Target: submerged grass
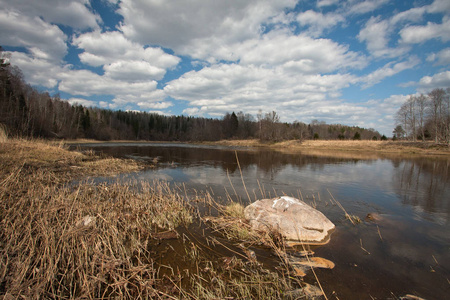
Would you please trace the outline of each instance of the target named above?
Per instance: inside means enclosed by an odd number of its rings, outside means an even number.
[[[0,298],[54,298],[185,299],[265,299],[296,298],[290,292],[300,285],[298,279],[265,269],[250,250],[235,248],[233,257],[224,257],[211,245],[182,237],[176,231],[196,221],[197,215],[191,204],[186,202],[184,192],[173,188],[164,182],[144,182],[138,181],[126,183],[98,184],[85,180],[74,183],[73,179],[81,179],[89,175],[109,175],[137,170],[142,167],[130,160],[121,160],[69,151],[62,145],[55,146],[43,141],[7,140],[0,143]],[[222,233],[230,232],[227,240],[260,243],[263,239],[270,248],[278,249],[273,236],[258,236],[250,231],[243,219],[243,206],[238,203],[223,208],[222,219],[228,222],[213,222],[212,228]],[[170,243],[163,241],[172,238],[186,249],[183,255],[176,251]],[[172,265],[168,264],[163,256],[173,256]],[[182,262],[191,267],[180,271]],[[188,280],[188,284],[182,284],[183,278]]]

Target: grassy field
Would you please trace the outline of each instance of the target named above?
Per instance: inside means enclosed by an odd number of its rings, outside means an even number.
[[[43,141],[9,140],[5,137],[0,142],[0,299],[73,298],[101,299],[105,298],[136,299],[307,299],[305,287],[311,288],[286,265],[281,271],[268,270],[259,262],[249,247],[263,244],[282,258],[284,243],[277,234],[256,235],[248,230],[242,217],[242,207],[235,204],[229,207],[218,207],[209,194],[196,201],[207,205],[215,205],[219,217],[200,216],[197,210],[187,199],[187,192],[163,182],[93,183],[88,176],[103,176],[136,171],[146,167],[133,161],[96,156],[91,152],[84,153],[69,151],[62,144],[56,145]]]
[[[436,144],[432,142],[417,142],[395,141],[350,140],[310,140],[300,141],[294,140],[275,143],[262,143],[257,140],[225,140],[216,142],[208,142],[207,144],[223,145],[228,146],[251,147],[266,148],[279,151],[309,153],[332,155],[340,156],[344,155],[349,156],[360,154],[366,156],[372,154],[429,155],[450,155],[450,147],[445,144]]]

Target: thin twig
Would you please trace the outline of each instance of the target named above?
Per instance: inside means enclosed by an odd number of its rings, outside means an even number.
[[[238,157],[237,151],[235,151],[236,159],[240,173],[243,185],[245,190],[248,197],[248,199],[251,203],[251,199],[247,190],[243,176],[241,168]]]

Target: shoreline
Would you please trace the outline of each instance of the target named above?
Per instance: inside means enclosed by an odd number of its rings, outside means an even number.
[[[239,147],[254,149],[267,149],[291,153],[299,153],[315,155],[338,156],[350,156],[354,153],[356,156],[385,155],[401,155],[424,156],[435,156],[437,157],[450,156],[450,147],[445,144],[437,144],[433,142],[386,141],[378,141],[364,140],[360,141],[348,140],[305,140],[307,141],[292,140],[273,143],[263,143],[256,139],[244,140],[226,140],[214,141],[192,142],[168,141],[117,140],[103,141],[83,139],[73,140],[63,141],[64,144],[70,145],[77,144],[120,143],[153,144],[161,143],[174,144],[180,144],[201,145],[216,146]],[[55,143],[61,143],[61,141],[55,141]]]

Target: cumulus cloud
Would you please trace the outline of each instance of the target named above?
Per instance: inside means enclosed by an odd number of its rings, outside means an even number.
[[[97,106],[97,102],[90,100],[88,100],[80,98],[71,98],[67,100],[70,104],[75,105],[75,104],[80,105],[87,107],[92,107]]]
[[[422,93],[426,93],[436,88],[445,88],[450,87],[450,71],[445,71],[436,74],[432,76],[425,76],[420,79],[419,83],[419,87],[418,91]]]
[[[361,104],[371,112],[366,116],[368,121],[369,120],[375,125],[372,127],[376,127],[378,131],[389,136],[395,126],[395,115],[399,108],[407,99],[410,95],[395,94],[383,99],[370,99],[365,103]]]
[[[318,5],[316,6],[320,8],[323,7],[330,6],[336,4],[340,3],[339,2],[339,0],[318,0],[316,5]]]
[[[88,70],[72,70],[60,75],[61,81],[59,84],[59,90],[75,95],[89,96],[94,95],[126,95],[128,94],[133,95],[146,93],[154,91],[157,85],[157,81],[131,82],[119,81],[105,76],[101,76]]]
[[[173,103],[169,101],[165,102],[139,102],[137,103],[139,107],[146,109],[166,109],[174,105],[173,104]]]
[[[419,64],[420,60],[416,57],[412,56],[408,60],[396,63],[392,62],[387,63],[387,64],[371,73],[361,79],[363,83],[363,88],[367,88],[376,84],[382,81],[385,77],[390,77],[405,70],[410,69],[414,67]]]
[[[450,17],[446,17],[441,24],[430,22],[423,26],[409,26],[402,29],[399,33],[401,37],[401,41],[404,43],[413,44],[418,43],[422,43],[428,40],[433,39],[440,39],[444,42],[450,41]]]
[[[186,113],[202,115],[206,113],[210,115],[221,115],[232,110],[237,111],[241,110],[255,115],[260,108],[264,111],[276,110],[287,120],[291,120],[314,113],[318,114],[325,111],[326,100],[332,98],[331,94],[355,82],[356,78],[348,74],[321,75],[313,74],[300,74],[295,75],[286,73],[280,68],[271,68],[257,67],[253,65],[243,66],[236,64],[223,64],[204,68],[199,71],[192,71],[168,83],[164,89],[167,94],[175,99],[188,101],[190,107],[185,110]]]
[[[293,0],[272,1],[268,0],[232,1],[196,1],[170,0],[166,1],[148,0],[124,0],[119,3],[120,7],[118,11],[125,19],[120,27],[126,37],[142,44],[156,44],[173,49],[176,53],[190,56],[200,59],[206,59],[209,52],[200,57],[189,51],[200,45],[210,45],[210,50],[226,45],[237,43],[247,39],[257,37],[261,32],[261,25],[281,13],[287,8],[293,8],[297,1]]]
[[[260,39],[250,40],[236,47],[236,53],[240,60],[240,65],[255,65],[271,67],[279,66],[283,66],[286,71],[305,73],[327,73],[339,70],[351,68],[360,69],[366,65],[365,57],[349,50],[347,46],[341,45],[328,39],[314,39],[305,35],[290,35],[283,31],[273,31]]]
[[[361,30],[358,36],[359,41],[366,43],[368,51],[375,57],[396,57],[407,52],[408,48],[404,47],[390,48],[389,45],[389,36],[393,28],[391,26],[389,20],[382,20],[378,17],[371,17],[365,25]]]
[[[387,3],[388,3],[389,0],[364,0],[362,1],[348,1],[348,14],[363,14],[374,11],[375,10]]]
[[[300,25],[305,26],[309,26],[309,27],[307,32],[312,36],[316,37],[321,35],[324,30],[332,28],[338,24],[344,22],[345,20],[344,16],[339,14],[331,13],[323,14],[312,10],[308,10],[308,11],[298,14],[296,19]]]
[[[58,26],[47,23],[38,17],[30,17],[15,11],[0,10],[0,28],[3,28],[0,32],[0,39],[4,45],[19,47],[24,47],[29,49],[31,55],[35,54],[38,58],[55,61],[60,61],[65,55],[67,51],[67,47],[65,41],[67,38],[65,34],[60,30]]]
[[[13,52],[11,59],[15,65],[19,66],[23,73],[27,82],[32,85],[39,85],[43,86],[47,88],[53,88],[58,84],[59,75],[68,70],[68,66],[60,66],[60,65],[45,59],[35,58],[31,57],[31,56],[21,52]]]
[[[427,61],[432,62],[434,62],[434,65],[450,65],[450,48],[447,48],[442,50],[437,53],[433,53],[431,54],[427,57]]]
[[[144,47],[138,43],[132,42],[126,38],[123,34],[117,31],[106,32],[94,31],[77,36],[73,40],[73,44],[85,51],[79,55],[81,62],[94,66],[100,66],[110,64],[119,60],[144,61],[156,67],[163,69],[167,69],[176,66],[179,62],[181,58],[165,53],[160,47]]]
[[[131,82],[142,81],[147,81],[150,79],[158,80],[162,79],[166,72],[164,69],[156,67],[145,61],[126,61],[120,60],[104,66],[105,74],[106,77],[110,77],[111,79]]]
[[[50,0],[40,1],[18,0],[0,0],[0,4],[3,9],[15,11],[20,11],[21,14],[28,17],[42,17],[46,23],[55,23],[69,26],[74,28],[81,29],[98,28],[98,24],[101,20],[100,16],[94,13],[90,9],[90,0]]]

